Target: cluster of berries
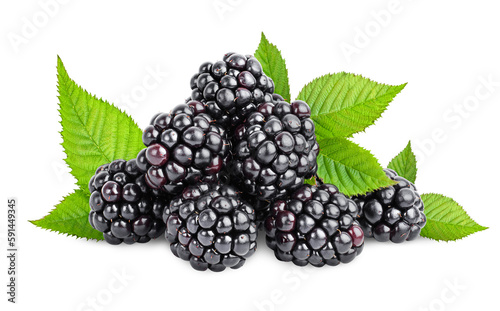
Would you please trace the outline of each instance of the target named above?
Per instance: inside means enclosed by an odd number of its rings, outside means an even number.
[[[310,264],[317,267],[349,262],[362,252],[365,237],[373,237],[380,241],[401,242],[414,239],[426,222],[422,202],[414,185],[390,170],[386,170],[387,176],[396,181],[397,185],[364,195],[350,198],[339,192],[336,186],[328,184],[313,186],[304,183],[316,175],[319,150],[309,104],[299,100],[288,102],[274,92],[274,81],[265,74],[259,61],[254,56],[228,53],[220,61],[202,64],[191,80],[191,96],[186,102],[175,107],[170,112],[156,114],[143,132],[144,147],[132,161],[116,160],[98,168],[89,185],[91,195],[89,221],[93,228],[102,232],[105,240],[111,244],[147,242],[164,234],[174,255],[189,262],[197,270],[223,271],[227,268],[239,269],[256,250],[259,227],[264,227],[267,243],[280,261],[290,261],[299,266]]]

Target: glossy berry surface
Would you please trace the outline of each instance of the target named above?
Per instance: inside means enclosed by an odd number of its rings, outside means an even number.
[[[359,222],[364,231],[366,237],[372,237],[381,242],[391,241],[395,243],[400,243],[413,240],[419,236],[422,228],[426,225],[426,218],[424,212],[424,205],[417,191],[415,185],[402,177],[398,176],[394,170],[388,169],[384,169],[387,176],[398,183],[395,185],[361,196],[353,197],[360,208],[360,217]]]
[[[152,190],[146,185],[145,176],[138,168],[136,158],[128,161],[117,160],[99,167],[89,183],[89,190],[91,194],[89,202],[91,210],[89,214],[89,222],[94,229],[103,232],[103,237],[108,243],[117,245],[121,243],[132,244],[136,242],[145,243],[162,235],[166,229],[162,217],[164,210],[169,203],[168,197],[156,191]]]
[[[148,147],[139,152],[137,159],[138,168],[144,173],[147,185],[151,188],[174,195],[182,192],[186,185],[195,184],[199,182],[214,182],[220,179],[223,170],[230,151],[230,143],[227,139],[227,134],[223,127],[215,123],[212,117],[207,114],[205,105],[198,101],[191,101],[186,104],[177,105],[170,113],[161,113],[155,116],[148,127],[143,132],[143,143]]]
[[[317,164],[316,159],[319,152],[319,148],[314,131],[314,124],[310,118],[310,110],[308,104],[302,101],[296,101],[291,104],[281,101],[276,104],[267,103],[258,107],[258,111],[251,113],[242,124],[236,127],[232,140],[233,147],[232,152],[233,160],[229,166],[229,172],[238,187],[249,196],[253,197],[257,200],[271,202],[277,199],[283,199],[304,184],[304,180],[312,177],[317,172]],[[264,207],[266,204],[257,204]]]
[[[222,60],[213,63],[209,62],[204,63],[199,67],[199,71],[192,77],[191,82],[192,95],[190,99],[201,101],[206,104],[208,113],[217,120],[217,123],[229,126],[235,126],[243,121],[248,114],[256,110],[257,106],[262,103],[273,102],[274,83],[271,78],[266,76],[259,61],[254,57],[250,55],[243,55],[235,53],[226,53]]]
[[[163,219],[166,225],[165,237],[171,244],[171,251],[178,257],[190,262],[194,269],[202,271],[209,269],[216,272],[222,271],[229,267],[235,269],[242,266],[247,258],[255,252],[257,245],[256,241],[258,232],[255,220],[255,213],[252,207],[240,198],[236,188],[226,185],[200,183],[195,186],[188,186],[182,193],[171,201],[170,206],[164,210]]]
[[[339,192],[334,185],[325,184],[318,186],[304,185],[293,193],[288,200],[278,200],[272,204],[269,215],[265,221],[266,239],[267,245],[274,250],[276,257],[282,261],[290,261],[299,266],[304,266],[310,264],[317,267],[321,267],[325,265],[335,266],[341,263],[347,263],[351,261],[362,252],[364,245],[364,232],[357,221],[358,213],[358,207],[355,202]]]

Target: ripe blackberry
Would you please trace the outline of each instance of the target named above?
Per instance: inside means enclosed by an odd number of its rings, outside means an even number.
[[[233,144],[232,154],[233,159],[228,170],[238,187],[248,194],[262,201],[271,201],[277,199],[282,199],[304,184],[304,180],[312,177],[317,172],[317,164],[316,159],[319,152],[319,146],[316,140],[314,124],[310,117],[310,109],[307,103],[298,100],[291,103],[281,101],[275,105],[271,103],[266,103],[258,107],[258,111],[251,113],[243,123],[236,127],[232,140]]]
[[[226,138],[227,134],[223,127],[214,123],[212,117],[205,113],[205,107],[200,101],[191,101],[186,104],[177,105],[170,113],[162,113],[156,116],[145,130],[143,134],[143,142],[148,147],[140,151],[137,157],[137,164],[140,170],[145,173],[146,183],[153,189],[160,189],[169,194],[179,194],[188,184],[195,184],[201,181],[206,182],[215,182],[220,179],[230,150],[230,143]]]
[[[382,242],[391,241],[395,243],[399,243],[412,240],[419,236],[421,229],[426,225],[426,217],[424,213],[424,204],[420,197],[414,184],[402,177],[398,176],[394,170],[388,169],[384,169],[386,175],[393,180],[398,182],[398,184],[360,196],[354,198],[360,208],[360,217],[359,222],[364,232],[366,237],[373,237],[378,241]]]
[[[243,55],[235,53],[228,53],[224,55],[223,60],[214,63],[206,62],[201,65],[198,72],[191,78],[191,88],[192,90],[191,99],[204,102],[207,106],[208,113],[216,119],[219,124],[235,126],[243,121],[250,112],[255,111],[258,104],[273,101],[274,83],[271,78],[266,76],[259,61],[254,57],[250,55]]]
[[[165,234],[167,239],[171,244],[171,250],[177,257],[189,261],[194,269],[202,271],[209,269],[216,272],[223,271],[227,267],[236,269],[242,266],[247,258],[251,256],[256,250],[257,228],[255,221],[255,214],[253,208],[241,199],[235,187],[223,185],[200,183],[186,188],[182,194],[173,199],[169,207],[165,209],[163,218],[167,228]]]
[[[165,225],[162,219],[163,212],[169,202],[168,198],[148,188],[145,181],[145,175],[140,173],[135,159],[127,161],[117,160],[99,167],[89,183],[89,190],[91,194],[89,202],[91,210],[89,214],[89,222],[93,228],[103,233],[103,237],[108,243],[116,245],[121,243],[132,244],[136,242],[145,243],[162,235],[165,230]]]
[[[278,200],[273,203],[270,214],[265,223],[267,245],[274,250],[277,258],[282,261],[290,261],[299,266],[304,266],[308,264],[318,267],[326,265],[336,266],[340,263],[347,263],[351,261],[362,252],[364,245],[364,234],[356,219],[358,215],[358,207],[355,202],[339,192],[336,186],[328,184],[318,186],[304,185],[299,189],[286,201]]]

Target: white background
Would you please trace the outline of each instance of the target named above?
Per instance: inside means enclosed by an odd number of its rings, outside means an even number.
[[[1,172],[0,203],[4,212],[8,195],[19,198],[19,274],[18,305],[6,304],[6,212],[1,213],[0,298],[7,310],[140,310],[189,310],[206,309],[231,310],[374,310],[455,310],[490,309],[497,305],[499,271],[498,264],[500,210],[498,200],[498,151],[500,82],[499,5],[493,1],[306,1],[201,0],[197,1],[62,1],[2,1],[0,8]],[[336,267],[302,268],[277,261],[262,241],[257,252],[242,269],[215,274],[195,272],[189,264],[174,257],[162,239],[145,245],[117,246],[79,240],[39,229],[27,221],[45,216],[59,200],[74,188],[74,181],[64,164],[61,144],[56,83],[56,55],[60,55],[71,77],[93,94],[116,103],[144,127],[155,112],[168,110],[190,95],[189,79],[203,61],[217,61],[226,52],[254,53],[262,32],[283,51],[289,69],[292,97],[296,96],[303,85],[318,76],[330,72],[349,71],[388,84],[409,83],[374,127],[355,137],[355,141],[373,152],[384,166],[412,139],[420,160],[417,185],[421,192],[438,192],[452,197],[462,204],[474,219],[489,229],[457,242],[441,243],[422,238],[402,245],[367,241],[363,254],[350,264]],[[161,72],[156,85],[143,92],[142,83],[155,69]],[[485,88],[481,80],[497,81],[490,89]],[[349,56],[341,49],[349,45],[355,52]],[[125,273],[125,280],[115,276]],[[128,95],[132,103],[123,102]]]

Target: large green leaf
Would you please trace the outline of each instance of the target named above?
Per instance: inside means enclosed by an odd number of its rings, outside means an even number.
[[[456,201],[448,197],[438,194],[430,193],[432,194],[425,194],[421,196],[424,203],[425,210],[425,214],[427,218],[427,225],[421,230],[421,235],[431,239],[445,241],[454,241],[465,237],[479,231],[486,230],[487,228],[480,225],[475,222]]]
[[[409,142],[405,149],[399,153],[396,157],[392,159],[388,166],[388,168],[395,170],[399,176],[403,177],[413,183],[415,183],[417,175],[417,164],[416,157],[412,150],[411,146],[411,142]]]
[[[287,101],[291,100],[288,72],[285,61],[277,47],[268,41],[263,32],[262,34],[260,43],[255,53],[255,57],[260,61],[265,74],[273,79],[275,86],[275,93],[279,94]]]
[[[41,228],[81,238],[99,240],[103,240],[103,234],[100,232],[92,228],[88,221],[90,209],[89,204],[89,193],[82,190],[77,190],[66,197],[45,217],[39,220],[32,221],[30,222]]]
[[[315,79],[304,87],[299,94],[298,99],[305,101],[311,106],[311,117],[314,121],[316,126],[316,135],[321,138],[336,137],[348,137],[363,130],[374,123],[386,109],[395,96],[404,88],[406,84],[394,86],[378,83],[358,75],[343,72],[335,74],[328,74]]]
[[[75,83],[68,75],[59,56],[57,65],[58,79],[59,102],[62,128],[63,146],[67,156],[65,160],[77,180],[77,184],[86,191],[88,183],[98,166],[116,159],[123,159],[127,160],[135,157],[144,146],[142,142],[142,132],[132,118],[114,106],[90,94]]]
[[[395,184],[395,182],[388,178],[375,157],[368,151],[345,138],[336,137],[317,140],[320,146],[320,152],[317,159],[318,165],[318,175],[324,182],[334,184],[338,187],[340,191],[349,196],[366,193],[381,188]]]

